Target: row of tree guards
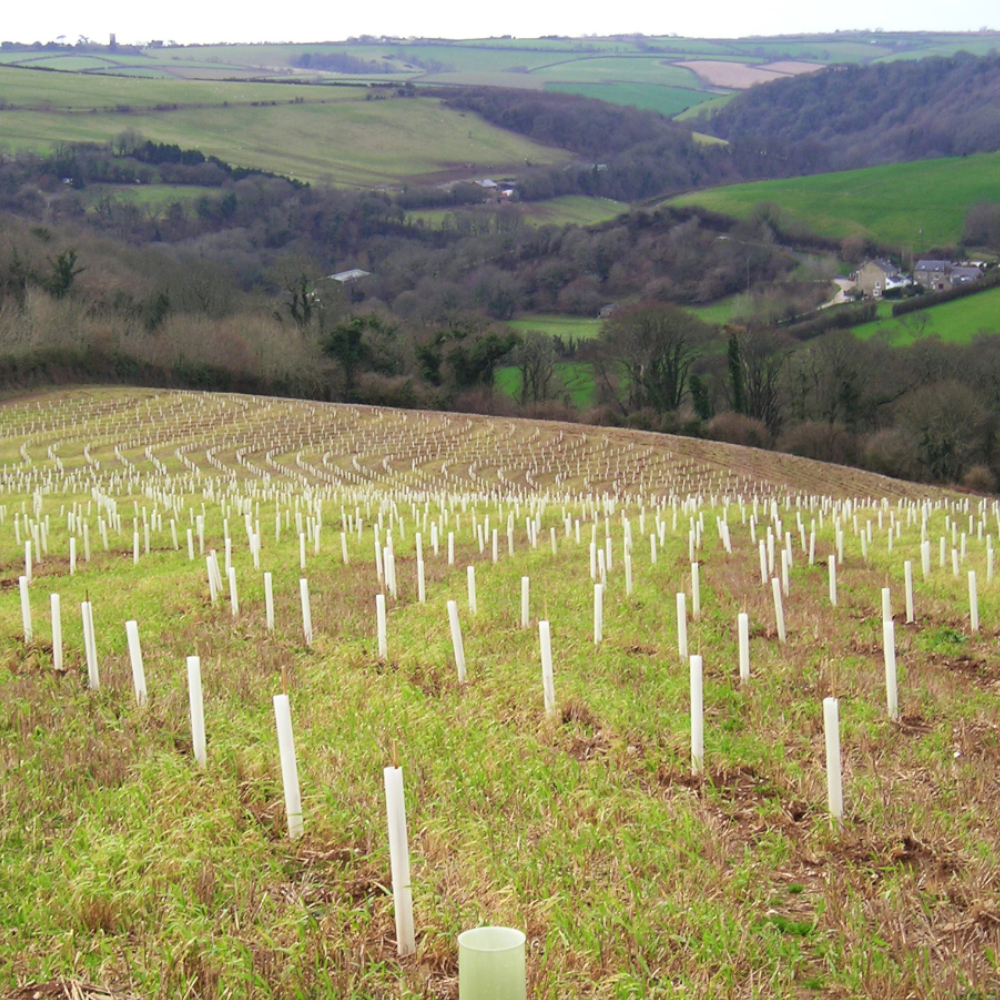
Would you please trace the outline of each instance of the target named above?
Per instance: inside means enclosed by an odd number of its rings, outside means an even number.
[[[902,528],[921,524],[920,561],[924,580],[932,578],[931,540],[927,535],[934,505],[910,504],[901,509],[804,497],[766,501],[712,497],[721,552],[734,551],[730,516],[737,513],[759,555],[761,584],[770,590],[778,643],[787,643],[784,603],[793,599],[791,573],[796,558],[815,564],[817,535],[828,518],[834,526],[834,551],[826,559],[829,604],[838,606],[838,574],[845,559],[845,536],[852,528],[866,560],[877,541],[883,539],[887,553],[902,546]],[[416,557],[416,596],[421,604],[427,600],[423,539],[429,528],[432,553],[454,567],[463,518],[473,546],[495,563],[501,558],[500,525],[506,526],[508,556],[516,551],[515,527],[524,506],[525,544],[530,551],[540,548],[543,518],[552,506],[543,499],[513,498],[496,502],[496,524],[477,506],[483,499],[439,497],[437,516],[431,517],[431,500],[409,502]],[[702,619],[702,554],[706,533],[706,497],[661,502],[638,513],[639,533],[643,536],[650,516],[649,565],[656,567],[669,533],[687,532],[691,586],[676,595],[677,656],[690,670],[691,771],[698,776],[706,771],[703,658],[688,649],[688,621]],[[567,544],[586,545],[593,591],[593,643],[604,642],[606,598],[619,566],[626,596],[633,592],[633,520],[609,498],[579,501],[578,517],[564,507],[559,523],[549,527],[547,548],[557,556],[560,530]],[[390,656],[390,602],[400,600],[393,538],[406,538],[406,519],[396,503],[383,500],[341,515],[339,560],[350,563],[352,543],[362,543],[364,527],[370,527],[376,579],[383,589],[375,596],[375,629],[379,659]],[[524,934],[511,929],[486,927],[459,935],[461,998],[509,1000],[524,996]],[[260,572],[263,549],[259,520],[252,515],[263,495],[217,497],[223,511],[223,566],[216,550],[206,549],[207,514],[190,509],[185,545],[190,562],[203,553],[210,601],[215,604],[227,591],[233,617],[240,614],[240,597],[229,518],[242,516],[253,572]],[[402,769],[396,762],[383,771],[397,944],[400,955],[412,954],[416,946]],[[945,532],[938,542],[938,563],[957,577],[968,555],[970,537],[982,542],[988,519],[998,517],[996,505],[980,504],[973,513],[967,500],[947,507]],[[305,830],[289,697],[284,691],[272,698],[289,838],[298,839]],[[31,509],[11,518],[16,544],[24,546],[25,568],[18,587],[25,641],[32,642],[32,552],[46,552],[51,534],[41,495]],[[304,573],[310,557],[322,558],[322,504],[314,498],[295,509],[275,510],[275,540],[296,519],[298,568]],[[838,701],[831,697],[823,701],[828,809],[836,824],[844,816]],[[131,534],[132,564],[154,554],[164,512],[169,513],[170,547],[180,552],[182,505],[161,493],[163,509],[143,514]],[[191,655],[186,664],[194,759],[199,767],[208,766],[200,659]],[[888,587],[881,592],[886,704],[889,718],[899,719],[894,624]],[[550,621],[538,620],[542,705],[546,714],[558,712]],[[81,603],[81,626],[89,686],[96,689],[100,682],[93,606],[89,598]],[[457,677],[462,684],[470,681],[457,599],[447,599],[446,608]],[[148,697],[137,621],[125,623],[136,701],[143,705]],[[738,659],[733,665],[742,684],[751,680],[749,614],[737,615]],[[62,612],[59,593],[50,595],[53,667],[63,668]],[[68,511],[67,526],[82,533],[85,562],[90,563],[89,501]],[[123,531],[115,502],[103,496],[97,532],[108,551],[108,531]],[[308,578],[298,579],[303,641],[308,647],[314,640]],[[902,563],[907,621],[914,621],[916,599],[912,560]],[[266,628],[275,629],[273,573],[262,573]],[[968,569],[969,628],[980,628],[976,571]],[[531,580],[521,576],[519,618],[522,629],[531,625]],[[479,614],[475,566],[464,573],[468,614]],[[986,580],[993,578],[993,538],[986,532]],[[69,574],[78,572],[75,534],[67,545]],[[968,517],[968,531],[957,532],[960,517]],[[791,511],[795,530],[782,522]],[[580,530],[589,520],[590,540]]]
[[[604,581],[594,584],[594,643],[603,641],[604,593],[607,586],[607,570],[613,563],[610,531],[600,550],[593,539],[590,544],[591,575]],[[891,717],[898,718],[894,632],[888,587],[883,592],[883,632],[887,701]],[[780,548],[781,576],[770,578],[778,640],[787,641],[782,597],[789,595],[789,570],[792,560],[791,532],[785,532],[785,544]],[[98,687],[99,679],[92,607],[89,599],[80,605],[89,686]],[[541,622],[540,638],[545,710],[554,711],[554,683],[549,622]],[[457,601],[448,601],[448,615],[458,679],[464,682],[467,671]],[[379,578],[392,593],[397,590],[391,531],[384,548],[376,543],[376,565]],[[33,639],[29,593],[31,559],[30,542],[26,542],[26,573],[18,579],[25,641]],[[63,662],[61,615],[58,593],[51,596],[53,665],[60,670]],[[146,696],[140,658],[134,654],[138,647],[137,623],[131,622],[126,627],[139,701]],[[239,597],[230,536],[225,537],[226,571],[232,615],[239,614]],[[749,678],[749,621],[743,613],[738,618],[740,679]],[[386,595],[376,597],[376,627],[379,657],[388,656]],[[766,538],[759,541],[762,582],[766,582],[775,562],[775,533],[769,524]],[[677,593],[677,636],[679,656],[687,657],[687,594]],[[309,646],[313,636],[308,580],[300,579],[303,638]],[[206,558],[210,599],[216,601],[223,586],[216,552],[211,550]],[[968,570],[969,619],[972,632],[980,629],[976,570]],[[903,562],[907,623],[915,620],[912,561]],[[699,619],[701,603],[699,562],[691,562],[691,607],[693,618]],[[274,629],[274,606],[272,573],[263,573],[267,629]],[[530,578],[521,577],[521,627],[527,627],[530,619]],[[837,555],[831,554],[827,561],[830,604],[837,605]],[[471,615],[478,612],[474,565],[467,568],[468,605]],[[630,522],[624,518],[623,554],[630,592],[631,542]],[[416,536],[419,600],[426,601],[420,532]],[[650,562],[656,563],[656,538],[663,540],[665,521],[657,514],[657,531],[651,535]],[[703,513],[692,519],[689,536],[692,548],[699,547]],[[247,531],[255,566],[259,566],[259,534],[252,530],[247,516]],[[928,538],[920,542],[924,578],[930,575]],[[720,537],[727,552],[732,550],[727,521],[719,519]],[[992,580],[993,560],[992,536],[987,536],[987,578]],[[892,512],[888,540],[899,536],[900,524]],[[810,563],[815,559],[815,528],[813,524],[808,549]],[[836,548],[843,555],[843,528],[836,525]],[[204,545],[204,515],[197,516],[199,544]],[[529,520],[529,539],[537,539],[537,522]],[[315,537],[318,549],[319,528],[310,522],[306,531]],[[862,540],[871,536],[871,520],[860,533]],[[953,569],[959,565],[959,548],[953,548]],[[756,515],[750,517],[751,540],[756,532]],[[961,555],[966,555],[966,534],[962,534]],[[564,516],[565,534],[570,535],[569,517]],[[944,566],[944,536],[941,537],[941,562]],[[449,563],[453,563],[453,547],[449,546]],[[798,518],[804,546],[804,526]],[[482,542],[482,524],[476,532]],[[958,524],[951,523],[953,537]],[[579,519],[574,532],[579,538]],[[978,531],[982,538],[982,519]]]
[[[883,648],[886,679],[886,695],[889,715],[895,720],[899,716],[896,673],[895,629],[889,588],[882,589]],[[556,711],[550,624],[546,619],[538,622],[543,695],[546,712]],[[80,604],[84,649],[90,688],[99,687],[99,673],[91,601]],[[145,677],[138,634],[138,623],[132,619],[125,624],[137,702],[142,704],[146,697]],[[448,600],[447,609],[454,658],[459,682],[467,681],[467,668],[458,605],[455,600]],[[737,617],[739,677],[742,684],[750,678],[749,615],[741,612]],[[51,608],[53,668],[61,670],[63,665],[61,606],[60,594],[51,594]],[[386,596],[379,593],[376,597],[376,628],[378,657],[384,660],[388,655],[388,625]],[[678,654],[683,659],[688,656],[686,593],[676,594]],[[19,583],[24,639],[29,643],[34,639],[27,577],[21,575]],[[310,646],[313,638],[308,582],[301,578],[299,588],[302,613],[303,639]],[[773,577],[771,584],[779,643],[786,642],[781,582]],[[594,643],[598,645],[603,641],[603,597],[605,584],[594,584]],[[969,570],[970,627],[975,632],[979,629],[978,598],[975,571]],[[264,573],[266,621],[268,630],[274,629],[273,585],[271,573]],[[521,577],[521,628],[528,628],[530,577]],[[695,619],[700,616],[700,577],[697,564],[692,564],[692,604]],[[474,615],[477,611],[473,567],[469,567],[469,609]],[[234,569],[230,568],[230,592],[234,615],[239,611]],[[913,621],[913,587],[907,587],[907,621]],[[692,732],[698,723],[694,720],[695,691],[692,679]],[[700,686],[696,704],[701,703]],[[907,573],[907,582],[912,583],[911,574]],[[831,562],[831,581],[835,564]],[[210,557],[209,581],[212,576]]]
[[[894,630],[888,587],[882,592],[886,695],[889,716],[898,719]],[[691,704],[692,768],[697,774],[702,769],[704,752],[702,715],[701,657],[691,657]],[[608,569],[612,564],[611,536],[597,553],[596,542],[590,542],[591,572],[605,580],[594,584],[594,642],[599,644],[603,638],[603,601]],[[204,738],[200,691],[200,669],[197,657],[191,657],[188,666],[195,758],[204,765]],[[550,628],[548,620],[539,622],[544,707],[548,713],[556,710]],[[786,642],[782,597],[789,593],[790,543],[780,550],[782,575],[770,579],[775,609],[775,621],[779,642]],[[89,684],[96,688],[99,682],[92,605],[88,599],[80,606]],[[128,621],[126,628],[137,701],[143,702],[147,696],[136,621]],[[466,681],[467,673],[457,602],[450,599],[447,606],[458,680]],[[742,682],[750,676],[749,616],[742,612],[738,617],[739,675]],[[60,670],[63,661],[60,597],[51,594],[53,665]],[[376,627],[379,657],[388,656],[386,595],[376,596]],[[687,656],[687,593],[676,594],[678,651],[682,658]],[[303,577],[299,586],[305,644],[313,642],[308,583]],[[211,600],[216,601],[223,587],[216,552],[211,550],[206,559]],[[19,578],[25,640],[32,641],[28,573]],[[240,612],[235,568],[231,563],[231,538],[226,538],[227,575],[233,616]],[[700,563],[691,563],[691,606],[693,618],[701,616]],[[968,570],[970,626],[974,632],[979,626],[976,571]],[[393,552],[390,538],[382,553],[380,577],[395,590]],[[768,527],[768,542],[759,540],[762,578],[775,560],[774,535]],[[907,622],[915,618],[912,562],[904,562]],[[267,628],[274,629],[274,611],[272,573],[263,573]],[[520,626],[527,627],[530,619],[530,577],[521,578]],[[837,604],[837,558],[832,553],[828,558],[829,599],[832,606]],[[474,566],[467,567],[468,605],[471,614],[478,612]],[[929,575],[927,540],[921,544],[923,575]],[[625,532],[624,565],[631,566],[629,534]],[[302,818],[294,810],[289,812],[290,834]],[[656,564],[656,533],[651,535],[650,562]],[[259,547],[253,543],[257,536],[251,533],[251,550],[258,565]],[[721,536],[727,549],[732,550],[728,528]],[[290,751],[282,746],[283,775]],[[809,554],[814,555],[815,535],[811,531]],[[203,538],[204,520],[199,516],[198,535]],[[279,732],[290,729],[290,719],[287,725],[279,721]],[[842,532],[838,531],[838,549],[842,551]],[[698,542],[696,527],[692,526],[692,537]],[[988,538],[988,556],[993,551]],[[419,532],[416,543],[421,552]],[[423,586],[419,597],[426,598]]]

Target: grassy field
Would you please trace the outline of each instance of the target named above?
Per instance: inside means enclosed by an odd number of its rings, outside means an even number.
[[[520,332],[536,331],[552,336],[559,336],[566,340],[573,338],[579,340],[592,339],[598,336],[603,321],[597,318],[583,317],[559,314],[542,314],[524,317],[510,321],[507,325]]]
[[[516,212],[522,220],[534,225],[578,225],[587,226],[612,219],[628,211],[628,204],[610,199],[569,195],[538,202],[512,202],[499,207],[485,206],[451,209],[435,209],[407,212],[407,221],[434,229],[454,228],[461,223],[462,217],[470,214],[480,218],[490,218],[498,212],[507,213]]]
[[[114,996],[455,998],[457,932],[484,923],[514,926],[526,932],[528,996],[625,1000],[630,997],[989,996],[997,990],[996,858],[1000,813],[992,779],[1000,751],[994,651],[1000,622],[998,583],[987,579],[987,536],[995,532],[996,505],[792,458],[687,439],[554,424],[158,391],[91,390],[8,400],[0,410],[0,568],[6,596],[0,604],[0,788],[0,991],[25,998],[96,983]],[[399,764],[405,788],[416,954],[398,956],[381,769]],[[289,695],[305,836],[289,839],[271,697]],[[780,638],[769,584],[761,586],[757,541],[773,530],[794,550]],[[841,822],[829,816],[824,772],[823,698],[838,697],[845,808]],[[673,593],[687,595],[688,647],[703,659],[704,746],[692,752],[688,657],[681,654]],[[899,719],[888,718],[882,658],[881,588],[890,586],[899,670]],[[399,592],[389,595],[385,654],[377,649],[373,598],[383,591],[372,553],[390,537]],[[204,767],[194,761],[185,659],[200,656],[207,743]],[[212,600],[199,531],[203,524],[205,554],[230,550],[239,608],[228,586]],[[26,539],[46,532],[28,589],[33,636],[26,642],[18,597]],[[555,694],[547,711],[539,669],[538,619],[551,622]],[[138,622],[148,699],[137,705],[124,624]],[[591,539],[607,579],[601,640],[592,631]],[[79,604],[93,604],[97,687],[88,684]],[[468,676],[459,682],[444,607],[458,604]],[[60,594],[64,671],[54,671],[49,594]],[[915,621],[902,614],[902,559],[916,560]],[[965,570],[979,571],[981,628],[969,628]],[[938,564],[938,539],[956,545],[966,531],[960,577]],[[739,683],[737,614],[749,615],[749,680]],[[829,602],[825,565],[843,529],[836,605]],[[273,574],[275,628],[266,627],[261,573]],[[314,635],[305,641],[298,580],[307,579]],[[427,602],[416,594],[416,532],[422,533]],[[694,613],[688,530],[694,530],[701,607]],[[926,580],[918,554],[923,529],[934,544]],[[520,621],[521,578],[531,580],[527,628]],[[467,566],[475,568],[476,611],[467,598]],[[247,531],[260,535],[259,569],[253,562]],[[67,561],[71,535],[81,552],[75,574]],[[816,566],[801,541],[815,530]],[[494,560],[489,528],[501,531]]]
[[[641,57],[590,57],[551,64],[538,72],[549,82],[625,82],[655,84],[673,87],[684,87],[696,92],[700,86],[696,75],[688,69],[671,65],[660,59]]]
[[[551,393],[551,398],[561,402],[565,402],[579,411],[585,411],[595,403],[595,387],[590,365],[582,362],[557,362],[555,366],[556,380]],[[514,367],[503,367],[496,372],[496,385],[499,390],[518,400],[521,391],[522,379],[520,370]]]
[[[711,113],[722,107],[731,100],[735,93],[710,96],[702,103],[691,107],[686,111],[681,112],[675,116],[678,121],[685,121],[696,117],[703,112],[707,113]]]
[[[707,323],[720,324],[726,324],[738,310],[747,308],[746,297],[742,294],[736,294],[716,301],[708,305],[688,307],[690,311]]]
[[[953,244],[960,239],[965,212],[977,201],[1000,199],[999,153],[924,161],[776,181],[751,183],[687,194],[672,200],[673,204],[697,204],[721,212],[745,218],[759,202],[772,202],[787,212],[789,218],[823,235],[838,237],[864,235],[918,252],[929,247]]]
[[[185,106],[177,110],[56,115],[23,111],[3,111],[4,140],[8,147],[43,149],[62,141],[108,141],[128,127],[139,130],[147,139],[198,148],[231,164],[264,169],[310,181],[329,179],[336,184],[370,187],[441,172],[472,176],[481,171],[500,172],[523,163],[526,157],[537,163],[559,163],[568,155],[495,127],[473,116],[463,116],[430,99],[366,101],[349,92],[328,104],[310,103],[276,106]],[[138,83],[152,93],[153,84]],[[194,85],[170,83],[182,88]]]
[[[905,346],[927,337],[936,337],[945,342],[968,343],[981,333],[1000,334],[1000,287],[893,319],[887,303],[883,305],[879,319],[855,328],[854,334],[864,340],[877,336],[886,338],[894,345]]]
[[[92,206],[100,199],[107,196],[130,199],[138,204],[162,211],[173,202],[184,204],[192,202],[203,196],[217,198],[221,195],[218,188],[188,185],[151,184],[147,185],[110,185],[96,184],[89,185],[83,193],[83,200],[87,206]]]
[[[547,83],[545,89],[577,94],[610,102],[659,112],[667,117],[672,117],[699,106],[712,99],[703,91],[687,88],[654,84],[628,83]]]
[[[297,98],[310,102],[355,101],[364,99],[364,93],[355,88],[301,85],[294,88],[277,84],[238,82],[212,82],[192,80],[142,80],[71,73],[40,73],[0,67],[0,97],[5,103],[3,122],[13,109],[97,111],[127,107],[136,111],[151,110],[166,106],[215,106],[269,102],[290,103]]]

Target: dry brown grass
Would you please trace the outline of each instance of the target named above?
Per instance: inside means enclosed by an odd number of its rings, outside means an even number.
[[[788,75],[787,73],[750,64],[735,62],[708,60],[690,60],[674,64],[691,70],[709,85],[733,89],[747,89],[756,84],[770,82]]]

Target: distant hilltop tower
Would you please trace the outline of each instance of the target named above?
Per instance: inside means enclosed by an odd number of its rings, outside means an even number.
[[[109,50],[113,52],[117,50],[116,33],[110,33]]]

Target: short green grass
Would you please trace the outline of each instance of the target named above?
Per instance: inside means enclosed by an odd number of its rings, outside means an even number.
[[[329,88],[305,85],[292,87],[275,84],[239,82],[211,82],[192,80],[131,80],[108,76],[68,73],[47,73],[2,67],[0,71],[0,97],[12,108],[86,111],[127,107],[137,110],[154,109],[160,106],[216,105],[274,101],[287,104],[297,97],[307,101],[358,100],[358,93],[349,88]]]
[[[676,115],[676,119],[679,121],[689,120],[698,117],[701,113],[711,114],[726,104],[735,96],[735,92],[727,94],[708,96],[706,100]]]
[[[566,361],[555,362],[555,378],[550,393],[550,398],[558,402],[563,402],[579,411],[585,411],[595,403],[595,387],[590,365],[584,362]],[[508,366],[499,369],[496,375],[496,385],[499,390],[519,400],[522,386],[521,371],[517,367]]]
[[[717,324],[724,324],[730,321],[732,317],[737,311],[746,307],[746,297],[741,294],[726,297],[704,306],[693,306],[688,308],[705,322]]]
[[[861,234],[917,252],[929,247],[954,244],[960,239],[965,212],[979,200],[1000,200],[1000,184],[997,180],[1000,154],[992,153],[959,158],[937,159],[775,181],[757,182],[685,194],[670,201],[674,204],[695,204],[739,217],[746,217],[759,202],[773,202],[788,214],[789,218],[820,234],[840,238]]]
[[[110,185],[99,184],[88,186],[82,194],[84,202],[88,205],[93,205],[101,198],[109,196],[131,200],[142,205],[162,209],[174,202],[185,204],[192,202],[203,196],[214,198],[221,197],[220,189],[195,185],[176,185],[160,184],[138,185]]]
[[[672,117],[705,103],[705,91],[654,84],[624,83],[547,83],[545,89],[577,94],[610,102],[655,111],[668,117]]]
[[[434,229],[453,228],[459,225],[463,216],[470,213],[478,217],[491,217],[498,212],[515,213],[525,222],[535,225],[591,225],[612,219],[628,211],[628,204],[610,199],[571,195],[567,195],[538,202],[514,202],[498,206],[476,206],[467,208],[419,210],[407,213],[407,221]]]
[[[538,314],[529,316],[522,316],[507,323],[510,327],[521,332],[535,331],[554,336],[561,336],[564,341],[570,338],[578,340],[593,339],[599,335],[603,320],[598,318],[573,316],[564,314]]]
[[[910,313],[894,319],[886,303],[878,320],[854,328],[853,333],[863,341],[876,336],[887,338],[894,346],[905,346],[928,337],[936,337],[944,342],[968,344],[980,334],[1000,334],[1000,288],[992,288],[977,294]]]
[[[5,141],[10,147],[44,149],[65,141],[108,141],[128,127],[136,129],[151,140],[198,148],[231,164],[264,169],[310,181],[329,179],[338,184],[367,187],[399,183],[404,179],[457,170],[467,172],[469,164],[492,169],[517,166],[527,158],[537,163],[561,163],[568,155],[490,125],[475,116],[463,116],[432,99],[365,101],[353,93],[338,93],[330,104],[310,103],[276,106],[187,106],[171,111],[55,115],[24,111],[4,111]],[[215,91],[216,101],[228,90],[221,83]],[[291,90],[280,90],[280,96],[292,100]],[[151,96],[155,85],[139,84]],[[237,84],[234,96],[245,85]],[[208,84],[189,85],[207,89]],[[176,83],[181,90],[190,84]],[[337,90],[321,88],[324,94]]]
[[[550,64],[535,71],[535,75],[541,75],[549,82],[571,82],[575,83],[627,81],[633,83],[643,83],[674,87],[684,87],[693,91],[701,89],[696,74],[687,68],[672,65],[661,57],[634,57],[591,57]]]

